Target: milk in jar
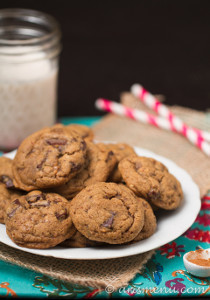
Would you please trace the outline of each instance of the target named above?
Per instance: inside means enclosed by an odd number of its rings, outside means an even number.
[[[0,148],[9,150],[17,147],[23,139],[32,133],[44,127],[53,125],[56,120],[57,87],[58,65],[58,58],[60,51],[60,32],[57,23],[52,17],[42,13],[31,10],[19,9],[4,9],[0,11]]]

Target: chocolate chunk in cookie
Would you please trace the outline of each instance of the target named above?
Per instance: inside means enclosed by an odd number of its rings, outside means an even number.
[[[12,160],[6,157],[2,157],[4,156],[0,157],[0,182],[5,184],[6,188],[10,189],[13,188],[14,188],[13,180],[12,165]]]
[[[12,160],[6,157],[0,157],[0,223],[4,223],[4,219],[7,206],[11,202],[13,198],[21,195],[20,191],[15,190],[13,182],[12,165]]]
[[[61,185],[65,183],[75,176],[76,174],[80,172],[83,167],[85,161],[86,147],[86,142],[74,133],[68,134],[62,125],[57,125],[50,128],[47,128],[39,131],[26,138],[21,144],[14,159],[13,165],[14,185],[17,187],[27,191],[30,191],[34,189],[49,188]]]
[[[131,241],[136,237],[143,227],[144,223],[144,209],[141,201],[139,201],[132,191],[127,188],[127,187],[113,183],[98,183],[87,187],[80,192],[71,202],[71,214],[73,222],[78,231],[91,240],[113,244],[120,244]]]
[[[7,208],[5,220],[7,234],[17,245],[29,248],[39,248],[41,249],[53,247],[65,240],[73,235],[75,231],[70,214],[70,206],[68,201],[60,195],[52,193],[44,193],[40,191],[33,191],[25,195],[17,198],[12,201]]]
[[[19,193],[21,192],[16,191],[13,189],[8,189],[5,184],[1,183],[0,184],[0,223],[4,224],[4,221],[7,207],[12,200],[13,199],[21,194]]]
[[[94,144],[91,142],[87,142],[87,147],[86,162],[84,167],[82,171],[64,185],[61,186],[55,189],[55,193],[56,192],[62,195],[67,199],[71,199],[79,192],[84,188],[89,185],[99,182],[105,182],[109,176],[116,164],[116,158],[111,150],[107,149],[106,145],[102,144]]]

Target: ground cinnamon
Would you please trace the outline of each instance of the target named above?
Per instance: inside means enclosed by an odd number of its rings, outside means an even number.
[[[195,264],[202,266],[210,267],[210,259],[189,259],[187,260]]]
[[[194,264],[206,267],[210,267],[210,258],[207,250],[200,249],[198,250],[189,252],[187,259],[189,261]]]

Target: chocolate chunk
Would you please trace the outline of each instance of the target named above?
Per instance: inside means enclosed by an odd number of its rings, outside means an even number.
[[[71,171],[74,172],[79,171],[81,169],[82,165],[81,164],[77,164],[73,162],[71,162]]]
[[[38,202],[34,202],[30,203],[30,206],[35,207],[46,207],[50,206],[50,201],[44,200],[42,200]]]
[[[107,163],[111,158],[114,154],[113,151],[109,151],[107,157],[105,161]]]
[[[17,205],[21,205],[19,199],[16,199],[12,202]]]
[[[86,142],[84,141],[82,141],[80,145],[80,149],[84,151],[86,148]]]
[[[62,213],[60,213],[56,212],[55,214],[56,218],[60,221],[65,220],[68,216],[66,208],[65,211]]]
[[[5,184],[8,189],[11,188],[15,187],[14,186],[12,179],[8,176],[7,175],[3,175],[0,177],[0,181]]]
[[[19,200],[20,199],[16,199],[12,202],[15,203],[17,205],[11,212],[7,213],[7,215],[9,218],[13,217],[18,208],[22,205],[21,204]]]
[[[112,228],[113,220],[114,222],[114,217],[116,213],[115,212],[111,212],[111,215],[101,226],[108,228]]]
[[[55,145],[56,146],[62,145],[66,145],[67,141],[66,139],[52,138],[47,140],[46,139],[46,143],[53,146]]]
[[[6,215],[10,218],[13,217],[15,213],[18,208],[17,206],[15,209],[14,209],[9,213]]]
[[[36,202],[40,200],[45,200],[46,198],[45,194],[43,193],[41,194],[33,195],[26,197],[26,201],[30,204]]]

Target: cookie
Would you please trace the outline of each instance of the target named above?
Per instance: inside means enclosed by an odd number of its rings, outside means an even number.
[[[4,183],[8,189],[13,188],[14,188],[13,180],[12,165],[12,160],[6,157],[2,157],[4,156],[0,157],[0,182]]]
[[[4,220],[6,211],[8,205],[12,200],[13,198],[18,196],[21,194],[17,192],[18,191],[8,189],[5,184],[1,183],[0,184],[0,223],[4,224]]]
[[[87,141],[92,141],[94,137],[94,134],[92,129],[86,126],[78,124],[71,124],[66,126],[65,126],[67,130],[71,133],[72,131],[76,133],[79,137],[80,136]]]
[[[17,245],[29,248],[39,248],[41,249],[53,247],[65,240],[73,235],[75,231],[70,214],[70,206],[68,201],[60,195],[52,193],[44,193],[40,191],[32,191],[26,195],[14,199],[7,208],[5,220],[7,234]]]
[[[153,203],[158,207],[163,208],[161,209],[172,210],[177,208],[181,205],[183,198],[183,193],[182,188],[180,183],[172,174],[168,173],[163,177],[160,186],[160,196],[153,200],[151,198],[152,203]]]
[[[4,220],[5,212],[7,204],[7,203],[10,199],[10,193],[8,189],[6,188],[4,184],[0,183],[0,223],[3,223],[4,225]]]
[[[157,226],[157,222],[152,208],[149,203],[145,200],[141,198],[138,199],[141,201],[142,201],[144,208],[145,214],[144,221],[144,225],[142,229],[138,235],[134,238],[133,242],[136,242],[147,238],[153,235],[156,230]]]
[[[92,247],[96,247],[104,244],[99,242],[93,241],[92,241],[88,239],[78,231],[76,230],[72,237],[71,238],[66,240],[59,245],[60,246],[70,248],[79,248]]]
[[[83,167],[85,161],[86,147],[86,142],[73,132],[70,134],[61,126],[57,125],[50,128],[46,128],[35,133],[25,139],[18,148],[17,153],[14,159],[13,164],[14,185],[18,188],[28,191],[36,189],[50,188],[64,184],[76,175]]]
[[[136,195],[141,197],[149,201],[156,206],[167,210],[171,210],[177,208],[180,204],[182,200],[183,196],[181,185],[175,177],[169,173],[167,168],[160,162],[152,158],[146,157],[132,156],[128,156],[119,163],[119,169],[126,184]]]
[[[86,186],[99,182],[105,182],[109,176],[113,169],[116,163],[116,159],[112,151],[108,150],[104,144],[94,144],[91,142],[87,142],[87,148],[86,161],[84,169],[73,178],[64,185],[57,188],[54,191],[62,195],[67,199],[71,199]]]
[[[21,195],[21,192],[14,189],[13,179],[12,168],[12,160],[6,157],[0,157],[0,223],[4,223],[4,219],[7,206],[12,199],[17,196]]]
[[[119,143],[115,144],[105,144],[108,150],[113,152],[116,158],[117,162],[116,166],[115,167],[108,180],[108,181],[113,182],[119,183],[122,181],[122,177],[118,167],[118,165],[121,160],[129,155],[135,155],[135,153],[134,149],[130,146],[124,143]]]
[[[131,241],[136,237],[143,227],[144,223],[144,210],[142,202],[138,200],[134,193],[125,186],[114,183],[98,183],[87,187],[80,192],[70,203],[71,207],[70,213],[75,226],[80,233],[89,239],[95,241],[104,242],[110,244],[120,244]]]

